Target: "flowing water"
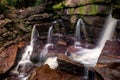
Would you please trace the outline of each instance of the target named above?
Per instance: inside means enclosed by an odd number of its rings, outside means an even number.
[[[32,62],[30,61],[30,57],[32,54],[33,49],[34,45],[34,41],[35,42],[37,37],[39,37],[39,34],[37,30],[35,25],[34,24],[32,31],[31,39],[30,43],[31,44],[27,46],[24,53],[23,54],[22,58],[18,65],[19,66],[21,64],[25,64],[27,62]]]
[[[39,37],[39,34],[37,30],[35,25],[34,25],[32,30],[31,41],[30,40],[30,45],[29,45],[25,48],[25,52],[23,53],[22,58],[18,64],[16,68],[16,70],[20,75],[18,76],[22,79],[20,80],[24,80],[28,77],[25,77],[24,73],[25,75],[25,72],[20,73],[22,72],[19,73],[19,70],[18,70],[21,65],[23,67],[21,68],[23,72],[24,71],[25,71],[26,68],[25,68],[27,64],[32,64],[32,62],[30,60],[30,56],[32,55],[34,44],[37,39],[35,38]]]
[[[47,42],[50,43],[51,43],[51,35],[53,31],[51,30],[53,30],[53,26],[51,26],[48,31]]]
[[[82,19],[78,19],[76,26],[75,33],[75,40],[76,38],[74,45],[76,47],[80,47],[81,45],[81,41],[80,43],[81,37],[81,31],[83,31],[83,32],[85,39],[87,38],[86,33],[85,25]],[[81,29],[82,29],[83,30],[81,30]]]
[[[95,66],[97,62],[101,52],[107,40],[111,40],[116,26],[117,20],[113,18],[112,18],[111,14],[110,14],[107,19],[103,29],[102,36],[101,34],[100,39],[96,47],[92,49],[90,49],[82,48],[82,50],[77,52],[77,54],[72,54],[71,57],[73,60],[84,64],[86,67],[94,67]],[[85,67],[85,76],[84,77],[88,78],[86,76],[88,75],[88,71]],[[83,54],[82,56],[80,55]]]
[[[78,47],[82,50],[80,50],[74,54],[74,53],[70,55],[71,59],[73,59],[75,61],[82,63],[85,65],[85,74],[84,78],[87,80],[88,78],[88,67],[93,67],[95,66],[97,62],[101,52],[105,44],[106,40],[111,40],[112,36],[114,32],[115,27],[117,22],[117,20],[111,17],[113,16],[109,15],[104,26],[104,31],[103,31],[99,41],[97,45],[98,46],[92,49],[89,49],[81,47],[81,42],[80,44],[81,36],[81,32],[79,32],[83,30],[84,37],[87,38],[86,34],[85,25],[82,20],[83,19],[79,19],[76,25],[76,30],[75,35],[76,39],[74,45],[74,47],[78,48],[76,47]],[[17,71],[20,65],[21,66],[22,64],[23,68],[22,68],[24,71],[26,64],[30,63],[28,64],[32,64],[31,60],[30,62],[30,57],[33,51],[33,47],[35,46],[34,44],[36,40],[37,36],[38,38],[39,36],[38,32],[35,26],[34,24],[31,37],[30,45],[27,46],[24,53],[23,54],[21,61],[19,62],[17,67],[16,68]],[[52,35],[53,26],[52,25],[49,29],[47,39],[47,44],[46,44],[41,52],[40,56],[40,60],[42,64],[43,64],[48,57],[47,55],[49,51],[48,51],[50,46],[55,46],[52,43],[52,39],[51,35]],[[18,76],[23,78],[20,80],[26,80],[28,76],[24,76],[24,73],[19,73],[20,75]],[[55,59],[56,61],[56,58]]]
[[[78,61],[88,66],[88,65],[94,67],[95,66],[97,62],[101,52],[104,46],[106,41],[111,39],[113,33],[117,22],[117,20],[111,17],[113,16],[109,15],[104,26],[104,31],[103,31],[99,41],[97,45],[98,46],[93,49],[88,49],[84,48],[80,51],[77,53],[82,54],[84,54],[82,56],[78,56],[78,54],[76,55],[74,54],[70,56],[74,59],[72,60]]]
[[[51,26],[48,31],[47,40],[47,44],[46,44],[41,52],[40,57],[40,65],[43,64],[48,57],[47,55],[48,53],[48,49],[50,46],[54,46],[53,45],[51,42],[52,38],[51,38],[53,27],[54,26]]]

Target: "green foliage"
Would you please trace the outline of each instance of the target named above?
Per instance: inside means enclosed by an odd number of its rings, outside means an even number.
[[[1,2],[0,3],[4,5],[7,5],[8,4],[7,0],[1,0]]]
[[[43,0],[4,0],[0,0],[1,1],[0,4],[1,5],[5,5],[14,7],[18,8],[22,8],[32,6],[36,6],[40,4]]]
[[[7,0],[9,6],[15,7],[16,5],[16,1],[18,0]]]
[[[4,2],[0,2],[0,13],[4,12],[4,11],[8,8],[4,5],[8,3]],[[4,4],[3,5],[3,3],[4,3]]]
[[[37,5],[41,4],[42,0],[36,0],[34,5],[32,6],[39,6]]]

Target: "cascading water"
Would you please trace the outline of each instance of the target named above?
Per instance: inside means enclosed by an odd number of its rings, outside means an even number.
[[[51,36],[53,28],[53,26],[51,26],[48,31],[47,42],[47,43],[51,43]]]
[[[27,64],[32,64],[32,62],[30,60],[30,56],[31,56],[33,51],[34,43],[35,42],[37,37],[39,37],[39,34],[37,30],[35,25],[34,24],[32,31],[31,39],[30,43],[31,44],[27,46],[24,53],[23,54],[22,58],[18,64],[16,68],[16,72],[17,70],[19,74],[20,79],[22,80],[26,80],[27,76],[26,78],[24,74],[26,73],[24,72],[22,72],[22,73],[18,71],[18,70],[21,65],[22,67],[22,71],[25,71],[25,68]]]
[[[116,23],[117,25],[117,20],[113,18],[112,17],[111,13],[108,17],[104,26],[105,27],[103,33],[102,33],[100,41],[98,43],[97,47],[103,48],[106,41],[107,40],[112,40],[113,32],[114,34]]]
[[[88,79],[88,69],[86,68],[93,67],[95,66],[97,62],[101,52],[104,46],[106,41],[109,40],[111,40],[112,36],[114,32],[117,21],[116,19],[112,18],[111,13],[108,17],[104,26],[104,31],[103,31],[99,41],[96,47],[92,49],[81,48],[83,49],[79,51],[78,50],[77,54],[73,54],[70,56],[73,60],[84,64],[85,66],[85,74],[84,79]],[[81,55],[82,54],[84,55]]]
[[[98,43],[97,47],[96,47],[93,49],[88,49],[84,48],[80,51],[77,53],[82,54],[84,55],[80,56],[77,54],[76,56],[75,54],[71,55],[72,59],[76,61],[80,62],[86,65],[87,66],[94,67],[95,66],[97,62],[101,52],[105,44],[106,40],[110,40],[114,31],[117,21],[116,19],[112,18],[111,13],[108,17],[104,26],[105,27],[103,32]]]
[[[32,53],[34,45],[34,41],[35,42],[37,37],[39,37],[39,34],[37,30],[35,25],[34,24],[32,31],[31,39],[30,44],[31,45],[28,45],[25,51],[25,53],[24,53],[22,58],[20,62],[24,63],[24,61],[26,61],[30,62],[30,57]]]
[[[47,44],[46,44],[41,52],[40,57],[40,63],[41,61],[40,65],[44,63],[47,58],[48,49],[50,46],[54,46],[53,45],[51,42],[52,38],[51,40],[51,37],[53,26],[51,26],[48,31],[47,40]]]
[[[81,39],[80,28],[81,23],[81,19],[80,18],[77,22],[76,26],[75,35],[75,39],[76,39],[74,43],[74,45],[75,47],[80,46],[81,46],[80,39]]]
[[[80,32],[82,28],[85,39],[87,39],[87,38],[86,32],[85,25],[82,19],[78,19],[76,26],[75,35],[75,40],[76,38],[74,45],[76,48],[77,46],[80,47],[81,45],[80,41],[81,39],[81,32]]]

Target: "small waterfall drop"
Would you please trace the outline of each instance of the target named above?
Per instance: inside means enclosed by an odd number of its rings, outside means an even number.
[[[53,27],[54,26],[51,26],[48,31],[47,40],[47,44],[46,44],[41,52],[40,57],[40,63],[41,61],[40,65],[44,63],[48,56],[47,57],[48,52],[48,48],[51,46],[53,46],[53,44],[51,42],[52,38],[51,38]]]
[[[31,56],[33,51],[34,43],[36,40],[38,36],[39,38],[39,34],[37,30],[35,25],[34,24],[32,31],[31,39],[30,44],[31,45],[29,45],[25,48],[25,52],[23,53],[22,58],[16,67],[16,71],[20,74],[19,75],[20,80],[26,80],[27,78],[28,77],[24,74],[26,74],[25,70],[26,72],[26,65],[28,64],[32,64],[32,62],[30,60],[30,56]],[[22,72],[19,72],[19,68],[23,69],[22,70]],[[21,68],[21,66],[22,66],[22,67]]]
[[[53,26],[51,26],[48,31],[47,39],[47,43],[51,43],[51,36],[53,28]]]
[[[76,38],[74,45],[75,47],[80,46],[81,46],[80,39],[81,41],[81,32],[80,32],[82,28],[85,39],[87,38],[86,33],[85,25],[82,19],[78,19],[76,26],[75,33],[75,40]]]
[[[81,24],[81,20],[80,18],[77,22],[75,32],[75,40],[76,38],[74,45],[75,47],[80,46],[81,46],[80,39],[81,39],[80,28]]]
[[[39,34],[37,30],[35,25],[34,25],[32,30],[31,41],[30,40],[30,45],[27,46],[25,50],[25,54],[24,52],[22,58],[20,62],[23,62],[24,64],[24,61],[29,61],[30,63],[30,57],[32,53],[34,45],[34,41],[35,42],[37,37],[39,37]]]

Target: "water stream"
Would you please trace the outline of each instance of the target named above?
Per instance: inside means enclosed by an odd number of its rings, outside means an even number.
[[[89,65],[88,64],[91,66],[95,66],[99,57],[102,50],[104,46],[106,41],[111,39],[112,36],[116,25],[117,21],[116,19],[112,18],[111,14],[107,17],[106,24],[105,22],[104,28],[99,41],[97,45],[94,49],[90,49],[82,48],[82,50],[76,53],[82,54],[84,55],[80,56],[77,54],[75,57],[75,54],[71,55],[72,59],[76,61],[80,61],[79,62]]]
[[[82,19],[78,19],[76,26],[75,33],[75,39],[76,39],[74,43],[74,47],[80,47],[81,45],[81,41],[80,43],[81,39],[81,30],[83,33],[86,40],[87,38],[86,32],[85,25]]]
[[[30,43],[25,49],[25,52],[24,52],[20,61],[16,67],[16,69],[15,69],[19,74],[19,76],[20,80],[24,80],[28,77],[24,75],[27,73],[25,72],[26,70],[25,71],[26,67],[27,64],[32,64],[32,62],[30,60],[31,55],[32,55],[34,44],[37,39],[38,36],[39,38],[39,34],[37,30],[35,25],[34,24],[32,31],[32,33]],[[22,72],[19,72],[19,68],[23,69],[22,70]]]
[[[46,44],[41,52],[40,57],[40,64],[43,64],[48,57],[47,55],[48,53],[48,49],[51,45],[52,46],[54,45],[50,42],[53,42],[50,40],[52,40],[51,36],[52,34],[53,26],[51,26],[48,31],[47,40],[47,44]]]
[[[103,48],[107,40],[111,40],[116,26],[117,20],[113,18],[112,18],[111,14],[107,17],[105,25],[102,27],[104,27],[103,30],[102,35],[101,33],[100,39],[96,47],[92,49],[89,49],[83,48],[79,51],[74,54],[70,54],[72,55],[70,56],[72,60],[73,59],[75,61],[82,63],[86,66],[89,67],[94,67],[96,64],[100,55]],[[86,74],[87,70],[86,67],[85,70],[85,74],[86,72],[85,78],[86,76],[87,75],[89,74],[87,72]],[[81,55],[82,54],[84,55]]]
[[[81,49],[76,52],[77,53],[72,53],[70,56],[71,59],[78,62],[83,63],[85,67],[85,74],[84,79],[88,80],[88,67],[93,67],[95,66],[97,62],[101,52],[107,40],[111,40],[112,38],[112,36],[114,32],[117,21],[116,19],[112,18],[111,14],[110,14],[107,19],[103,29],[103,31],[101,35],[100,39],[96,47],[92,49],[83,48],[81,45],[81,32],[79,31],[83,31],[83,33],[86,40],[87,37],[86,32],[85,25],[82,19],[78,19],[76,26],[75,35],[76,39],[74,43],[74,47],[79,49]],[[24,70],[27,63],[28,64],[32,64],[32,62],[30,60],[30,56],[32,55],[34,44],[37,39],[38,36],[39,38],[39,34],[34,24],[32,31],[31,39],[30,43],[31,44],[27,46],[24,53],[23,54],[21,61],[19,62],[16,68],[17,71],[22,64],[23,69],[22,67],[23,71],[24,71]],[[52,37],[51,37],[53,30],[53,26],[51,26],[48,31],[47,39],[47,43],[44,47],[40,54],[40,64],[43,64],[48,57],[47,55],[49,50],[50,45],[51,46],[55,46],[52,43]],[[26,80],[28,76],[24,76],[24,72],[23,73],[19,73],[20,75],[18,76],[23,78],[20,80]]]
[[[48,31],[47,39],[47,43],[51,43],[51,35],[53,31],[51,30],[53,30],[53,26],[51,26]]]

